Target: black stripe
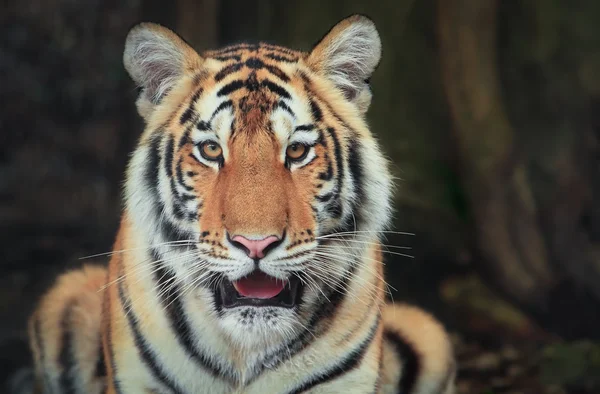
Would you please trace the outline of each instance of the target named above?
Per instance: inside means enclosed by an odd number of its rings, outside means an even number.
[[[194,107],[200,96],[203,92],[203,88],[200,88],[192,97],[189,105],[180,118],[180,124],[182,125],[184,124],[192,118],[195,114],[195,112]]]
[[[327,202],[331,200],[333,198],[334,194],[332,193],[328,193],[324,195],[319,195],[315,196],[316,199],[321,202]]]
[[[211,116],[210,119],[209,123],[211,123],[218,113],[226,109],[231,108],[233,107],[233,103],[231,100],[227,100],[227,101],[222,102],[214,111]]]
[[[284,98],[289,99],[291,98],[291,96],[284,88],[277,84],[269,80],[266,79],[261,82],[261,86],[265,87],[271,91],[272,92]]]
[[[174,153],[173,153],[175,141],[174,137],[171,135],[168,139],[164,160],[165,169],[170,182],[171,191],[173,198],[172,207],[172,211],[175,217],[179,220],[183,220],[188,214],[183,207],[183,203],[181,199],[181,195],[177,189],[173,172],[173,167]],[[179,177],[181,169],[182,158],[180,158],[178,164],[177,169],[178,181]],[[181,186],[185,188],[189,191],[194,189],[181,182]]]
[[[201,131],[206,131],[210,130],[211,127],[209,123],[205,121],[201,120],[197,123],[196,128]]]
[[[74,354],[74,336],[71,325],[73,307],[75,304],[72,300],[66,307],[60,324],[62,336],[61,350],[59,356],[59,363],[62,368],[59,379],[59,386],[62,394],[75,394],[77,391],[74,375],[76,372],[76,360]]]
[[[175,198],[173,202],[172,208],[172,212],[176,219],[179,220],[183,220],[187,215],[187,213],[183,207],[181,203],[175,194]],[[176,188],[173,178],[172,177],[170,181],[171,186],[172,190]]]
[[[174,137],[170,134],[167,144],[165,152],[163,164],[164,164],[165,170],[168,176],[172,178],[173,172],[174,147],[175,140],[174,142]]]
[[[337,185],[340,190],[343,185],[344,169],[343,164],[344,164],[341,145],[335,130],[333,127],[328,127],[327,130],[334,143],[334,154],[336,163],[337,171]]]
[[[226,95],[227,95],[244,87],[244,82],[241,80],[234,80],[221,88],[218,92],[217,95],[219,97]]]
[[[334,154],[336,163],[337,171],[337,178],[336,176],[337,184],[335,190],[335,199],[327,209],[333,217],[338,218],[342,216],[342,208],[341,203],[339,199],[339,194],[343,187],[344,167],[343,168],[344,162],[342,154],[342,149],[336,132],[333,127],[328,127],[327,130],[334,143]]]
[[[356,227],[361,229],[361,225],[364,219],[361,214],[362,212],[360,207],[362,207],[366,199],[364,187],[364,170],[362,164],[362,159],[359,152],[360,148],[356,139],[351,139],[351,140],[348,150],[348,166],[353,182],[354,190],[356,198],[353,199],[351,211],[354,213],[354,218],[356,221]]]
[[[265,54],[265,57],[281,62],[292,63],[296,63],[298,60],[298,58],[294,58],[280,55],[278,54],[272,53],[269,53]]]
[[[196,221],[200,219],[201,215],[201,213],[192,212],[188,214],[187,220],[190,221]]]
[[[411,393],[416,383],[421,367],[419,358],[414,348],[397,333],[390,331],[385,331],[384,336],[385,340],[391,343],[394,347],[403,366],[402,374],[398,384],[399,393]]]
[[[328,370],[317,375],[316,377],[293,390],[288,393],[290,394],[298,394],[314,388],[319,385],[329,382],[341,377],[357,368],[361,363],[368,349],[374,338],[380,323],[380,318],[378,317],[376,322],[371,328],[367,337],[362,341],[358,347],[345,357],[336,365]]]
[[[158,196],[158,176],[160,161],[160,148],[162,133],[161,131],[157,131],[151,138],[150,144],[150,148],[149,157],[144,173],[144,177],[147,188],[150,189],[155,196]]]
[[[260,86],[258,80],[256,70],[253,70],[249,75],[245,82],[244,81],[244,85],[249,92],[253,92],[258,90]],[[242,98],[247,100],[247,97]],[[240,104],[240,107],[242,107],[242,104]]]
[[[319,179],[323,180],[324,181],[330,181],[333,177],[333,168],[332,163],[327,154],[325,154],[325,159],[327,163],[327,168],[326,172],[323,172],[319,174]]]
[[[176,175],[178,183],[187,191],[191,192],[195,191],[193,187],[186,184],[184,179],[182,167],[183,161],[183,157],[180,157],[176,167]]]
[[[173,285],[175,278],[172,272],[161,263],[155,273],[155,280],[159,289],[169,289],[161,292],[161,302],[166,312],[172,328],[180,345],[188,356],[194,360],[200,366],[214,377],[224,380],[231,384],[237,384],[232,369],[229,365],[227,373],[209,357],[198,349],[193,341],[194,335],[180,299],[180,291],[179,286]],[[157,251],[152,251],[154,261],[160,260],[160,256]]]
[[[316,102],[312,99],[310,99],[309,102],[311,109],[312,115],[315,122],[318,122],[322,121],[322,116],[323,118],[322,112],[320,108]]]
[[[218,72],[215,76],[215,82],[219,82],[229,75],[238,71],[242,68],[243,64],[241,63],[234,63],[232,64],[227,66]]]
[[[270,73],[274,75],[278,78],[285,82],[289,82],[290,78],[279,68],[275,66],[271,65],[265,65],[265,67]]]
[[[327,101],[322,101],[327,108],[330,114],[340,123],[341,123],[344,128],[352,132],[356,135],[356,132],[351,128],[349,124],[342,119],[342,118]],[[319,97],[315,92],[310,89],[310,80],[308,76],[304,73],[300,71],[300,76],[304,79],[306,83],[305,83],[304,87],[307,93],[311,97]]]
[[[216,56],[225,56],[231,54],[235,52],[239,52],[247,48],[247,44],[241,44],[237,45],[233,45],[217,50],[213,52],[211,50],[211,54],[213,54]],[[213,57],[215,56],[211,56],[209,57]]]
[[[241,61],[241,56],[239,55],[231,55],[227,56],[215,56],[214,59],[216,59],[220,61],[228,61],[230,60]]]
[[[107,375],[107,369],[102,347],[102,340],[101,335],[99,339],[98,355],[98,359],[96,365],[95,372],[95,376],[98,377],[106,377]]]
[[[182,193],[181,198],[183,201],[188,201],[195,200],[196,198],[196,196],[191,194],[183,194]]]
[[[319,127],[317,130],[318,134],[318,138],[316,142],[316,145],[321,145],[324,147],[326,147],[326,145],[322,130]]]
[[[166,217],[163,217],[160,223],[161,229],[161,234],[165,241],[170,242],[188,240],[193,238],[193,234],[189,232],[182,230],[175,225],[171,220]],[[163,208],[159,208],[161,213],[162,215],[162,209]],[[162,203],[158,206],[162,207]]]
[[[282,100],[279,100],[277,104],[276,105],[277,107],[282,109],[289,113],[291,116],[295,118],[296,116],[292,109]]]
[[[251,57],[247,59],[245,63],[246,67],[250,68],[251,69],[261,69],[265,67],[265,64],[259,59],[255,57]]]
[[[314,124],[306,124],[304,125],[300,125],[295,127],[294,131],[310,131],[316,128]]]
[[[336,218],[340,218],[342,215],[343,211],[340,199],[339,198],[335,198],[335,199],[331,201],[325,206],[325,210],[331,217]],[[340,195],[336,192],[336,196]]]
[[[178,145],[178,149],[182,149],[185,145],[191,142],[191,137],[190,139],[191,131],[191,127],[188,127],[182,135],[182,136],[179,141]]]
[[[285,82],[289,82],[290,78],[278,67],[274,65],[265,64],[263,61],[258,58],[254,57],[250,57],[244,62],[245,66],[249,68],[254,70],[265,69],[272,74],[278,78]],[[227,67],[218,73],[215,78],[217,82],[221,80],[226,76],[233,72],[238,71],[242,66],[241,62],[237,64],[233,64]]]
[[[118,284],[118,294],[122,309],[134,339],[134,343],[144,364],[151,370],[153,377],[176,394],[183,393],[182,389],[165,373],[165,368],[159,363],[157,355],[154,350],[150,347],[146,339],[140,331],[138,318],[131,306],[131,301],[126,293],[124,286],[125,281],[121,280]]]
[[[240,43],[238,44],[230,45],[224,48],[215,51],[216,54],[222,55],[238,51],[247,50],[256,50],[259,48],[259,44],[244,43]]]
[[[180,124],[182,125],[189,121],[194,115],[194,110],[190,105],[190,107],[186,109],[183,113],[180,118]]]
[[[284,54],[288,55],[293,56],[297,54],[297,51],[292,50],[288,48],[264,42],[261,42],[260,45],[262,48],[270,50],[277,54]]]
[[[184,208],[184,204],[180,194],[177,189],[174,178],[169,178],[171,191],[173,197],[172,206],[172,212],[176,219],[183,220],[188,214]]]

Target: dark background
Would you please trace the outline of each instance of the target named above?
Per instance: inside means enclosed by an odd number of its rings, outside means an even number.
[[[143,127],[135,112],[135,88],[122,67],[122,51],[127,30],[138,21],[154,21],[170,27],[201,51],[239,40],[262,39],[307,51],[335,22],[352,13],[365,13],[374,19],[383,39],[383,59],[372,80],[375,95],[368,119],[392,161],[397,181],[395,230],[415,233],[411,236],[388,236],[388,244],[411,247],[412,259],[389,254],[386,260],[389,283],[395,288],[394,299],[414,302],[436,314],[452,332],[460,362],[459,386],[461,393],[600,393],[600,28],[600,2],[593,0],[532,0],[514,1],[484,0],[294,1],[174,0],[8,0],[0,4],[0,384],[30,362],[24,325],[35,301],[61,271],[82,263],[81,257],[110,250],[119,219],[120,191],[125,163]]]

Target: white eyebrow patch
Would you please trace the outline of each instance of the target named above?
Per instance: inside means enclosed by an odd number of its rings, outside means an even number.
[[[232,133],[233,122],[234,122],[233,108],[229,108],[219,112],[214,118],[212,122],[212,129],[219,139],[221,141],[227,141]]]
[[[298,143],[306,145],[311,146],[315,145],[319,139],[320,136],[318,130],[315,128],[311,130],[306,130],[296,131],[292,133],[289,144]]]
[[[191,139],[193,144],[196,145],[201,142],[204,141],[212,141],[219,142],[219,138],[218,137],[214,132],[210,131],[203,131],[199,130],[196,128],[194,128],[191,133]]]
[[[271,126],[273,131],[277,137],[280,142],[284,145],[287,145],[284,142],[288,141],[294,129],[294,119],[291,114],[286,111],[282,109],[278,108],[272,113],[271,118]]]

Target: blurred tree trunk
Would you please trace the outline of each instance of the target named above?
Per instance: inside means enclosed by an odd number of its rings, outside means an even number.
[[[582,160],[588,153],[586,147],[580,143],[583,138],[590,138],[580,120],[560,130],[547,128],[569,143],[552,147],[554,152],[560,152],[561,162],[545,174],[555,180],[554,200],[549,199],[544,186],[532,181],[530,163],[540,159],[535,145],[525,145],[512,126],[501,89],[501,74],[498,69],[498,0],[438,0],[438,12],[440,55],[445,92],[454,123],[453,128],[460,159],[462,183],[468,197],[472,217],[474,236],[482,265],[492,283],[519,305],[530,311],[548,327],[566,336],[598,336],[596,317],[585,322],[581,320],[582,314],[596,315],[599,305],[600,271],[598,246],[581,227],[580,220],[594,193],[590,189],[595,182]],[[564,72],[556,76],[556,81],[572,83],[571,89],[579,93],[579,100],[587,95]],[[538,15],[547,15],[553,5],[537,3]],[[517,63],[535,55],[533,51],[520,53]],[[528,128],[533,122],[523,124],[519,134],[533,134]],[[522,31],[507,29],[506,34],[520,34],[519,39],[526,40]],[[570,111],[584,117],[587,111],[570,107]],[[527,96],[533,95],[530,90],[520,92]],[[572,321],[580,322],[575,328]],[[548,138],[547,134],[536,138]],[[562,318],[555,319],[558,312]]]
[[[496,62],[497,5],[495,0],[441,0],[439,4],[439,23],[440,49],[445,89],[455,125],[454,129],[460,157],[463,183],[470,201],[477,240],[482,255],[500,286],[519,302],[533,306],[540,303],[550,284],[552,275],[548,262],[548,253],[536,219],[536,210],[523,160],[514,152],[514,132],[507,118],[500,92]]]

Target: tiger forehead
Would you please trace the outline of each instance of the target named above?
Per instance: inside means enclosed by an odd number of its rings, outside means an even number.
[[[249,44],[244,43],[202,53],[205,59],[212,60],[209,73],[204,73],[198,82],[204,81],[204,88],[216,86],[215,96],[220,104],[215,108],[211,108],[212,113],[204,113],[195,106],[204,89],[196,90],[188,109],[184,111],[180,122],[183,126],[188,120],[200,118],[200,130],[211,130],[214,116],[227,108],[233,108],[235,120],[231,125],[232,136],[240,131],[251,132],[271,127],[269,114],[277,108],[281,108],[296,118],[296,115],[284,100],[292,99],[297,83],[295,76],[297,69],[296,64],[306,55],[301,52],[265,43]]]

